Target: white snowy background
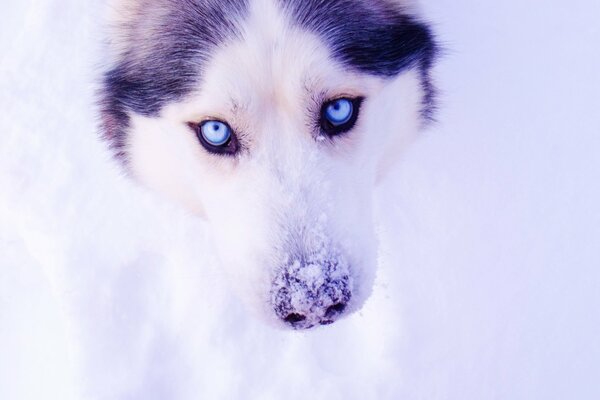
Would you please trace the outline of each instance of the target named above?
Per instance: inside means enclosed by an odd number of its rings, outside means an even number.
[[[407,154],[378,192],[381,240],[381,263],[374,295],[360,313],[326,328],[302,333],[275,331],[247,314],[222,277],[202,223],[123,178],[95,137],[96,115],[91,105],[98,62],[100,6],[76,0],[2,0],[0,16],[0,399],[600,399],[600,100],[600,3],[595,0],[552,1],[532,0],[479,1],[469,0],[427,0],[423,7],[448,51],[435,72],[442,93],[439,120]]]

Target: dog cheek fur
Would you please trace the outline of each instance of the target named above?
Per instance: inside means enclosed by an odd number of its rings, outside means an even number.
[[[425,122],[422,117],[423,107],[427,94],[423,86],[420,70],[412,69],[396,77],[384,85],[381,91],[374,96],[368,106],[371,110],[367,112],[367,130],[372,133],[373,146],[378,155],[379,159],[377,170],[377,181],[383,179],[392,166],[400,160],[404,152],[417,137]]]

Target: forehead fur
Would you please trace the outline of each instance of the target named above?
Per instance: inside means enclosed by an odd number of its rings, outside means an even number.
[[[124,155],[124,136],[131,113],[155,117],[165,105],[179,100],[199,87],[205,66],[217,48],[237,39],[243,40],[244,23],[247,19],[254,0],[114,0],[112,8],[112,20],[115,27],[111,39],[115,60],[104,77],[100,94],[104,135],[119,155]],[[312,33],[321,40],[338,63],[349,70],[384,77],[392,77],[411,67],[417,67],[422,71],[427,102],[429,96],[427,73],[435,53],[435,43],[428,27],[404,11],[399,3],[385,0],[271,0],[284,14],[290,25]]]

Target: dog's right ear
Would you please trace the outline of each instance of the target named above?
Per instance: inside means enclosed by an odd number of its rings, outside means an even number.
[[[109,24],[119,25],[126,24],[132,20],[138,15],[140,10],[147,1],[143,0],[107,0],[107,9],[106,18]]]
[[[106,4],[105,15],[105,25],[108,35],[106,35],[109,39],[108,43],[110,52],[118,57],[128,50],[136,35],[139,30],[138,25],[144,18],[144,11],[151,7],[157,6],[160,0],[108,0]]]

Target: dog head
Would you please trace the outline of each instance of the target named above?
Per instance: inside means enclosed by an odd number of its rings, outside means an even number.
[[[176,200],[209,221],[222,263],[239,293],[258,314],[282,326],[300,329],[330,323],[360,307],[371,291],[376,267],[376,244],[372,214],[373,187],[427,119],[433,107],[429,71],[436,49],[430,30],[400,4],[385,0],[115,0],[111,7],[113,28],[110,38],[110,66],[103,79],[100,95],[103,135],[125,167],[136,179]]]

